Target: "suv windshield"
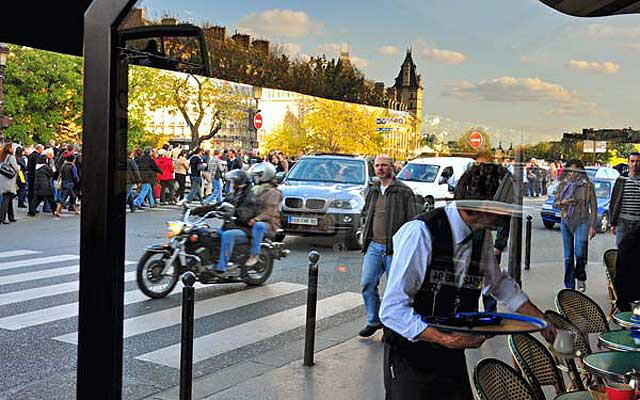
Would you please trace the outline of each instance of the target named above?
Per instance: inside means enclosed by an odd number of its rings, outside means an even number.
[[[287,177],[287,180],[298,181],[316,181],[355,184],[365,184],[365,163],[361,160],[351,160],[318,158],[304,158],[298,161]]]
[[[611,190],[611,183],[606,181],[595,181],[594,183],[595,189],[595,193],[597,198],[608,198]]]
[[[398,175],[398,179],[406,181],[429,182],[434,182],[440,168],[439,165],[410,163],[403,168]]]

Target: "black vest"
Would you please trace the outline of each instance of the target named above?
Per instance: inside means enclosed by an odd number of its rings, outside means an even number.
[[[457,312],[478,311],[478,303],[482,287],[482,272],[480,267],[485,231],[480,231],[473,233],[471,245],[472,249],[471,260],[462,287],[458,287],[455,276],[453,253],[453,238],[450,225],[447,217],[444,208],[437,208],[416,218],[426,223],[431,235],[432,247],[431,261],[421,287],[414,297],[412,305],[417,314],[423,317],[429,317],[435,315],[445,315]],[[397,350],[412,358],[421,358],[425,356],[435,348],[445,349],[439,345],[424,341],[412,342],[385,326],[383,340]]]

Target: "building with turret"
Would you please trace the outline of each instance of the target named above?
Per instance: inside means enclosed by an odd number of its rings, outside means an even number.
[[[412,58],[412,51],[408,48],[405,59],[398,75],[395,79],[395,84],[388,92],[389,98],[397,101],[405,106],[405,109],[415,116],[422,117],[422,107],[423,89],[421,75],[416,73],[416,66]]]

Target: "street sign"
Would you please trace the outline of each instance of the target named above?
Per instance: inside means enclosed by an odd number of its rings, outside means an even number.
[[[479,132],[473,132],[471,133],[470,133],[468,138],[469,144],[472,148],[476,149],[480,147],[484,143],[484,139],[482,134]]]
[[[263,119],[260,113],[257,113],[254,117],[254,121],[253,121],[255,129],[257,130],[261,128],[263,124]]]

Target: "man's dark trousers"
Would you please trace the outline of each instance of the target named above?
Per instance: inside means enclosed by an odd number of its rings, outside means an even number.
[[[614,282],[617,294],[617,306],[622,311],[631,311],[630,301],[640,300],[640,290],[638,284],[640,281],[640,269],[636,261],[640,258],[640,221],[629,221],[619,220],[616,230],[616,240],[618,248],[618,254],[616,264],[616,272]]]

